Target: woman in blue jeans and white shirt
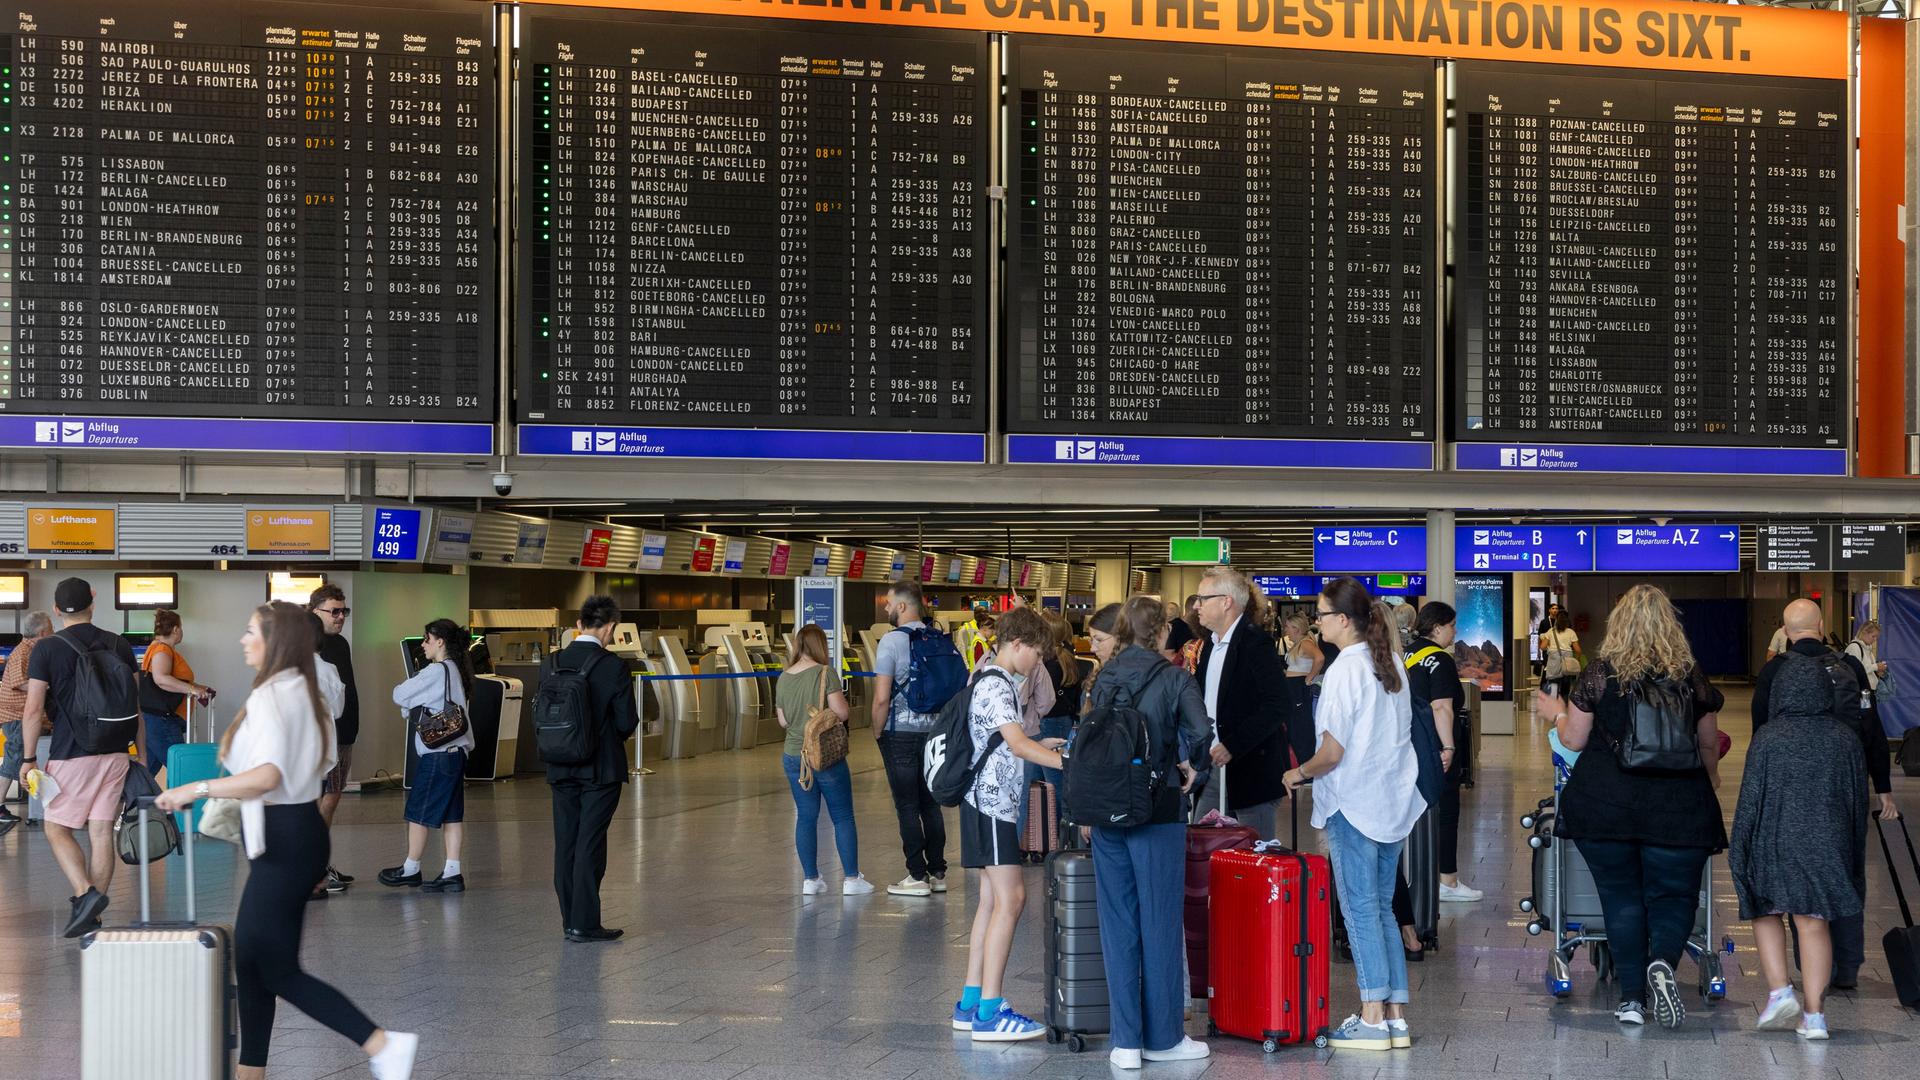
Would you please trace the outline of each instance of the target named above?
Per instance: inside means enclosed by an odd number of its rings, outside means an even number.
[[[464,767],[475,740],[470,726],[460,737],[437,749],[428,749],[417,733],[411,735],[418,760],[403,814],[408,824],[408,850],[403,866],[384,869],[378,875],[381,884],[398,887],[419,886],[426,892],[464,892],[461,858],[464,815]],[[448,701],[467,709],[473,678],[468,660],[469,634],[449,619],[437,619],[425,626],[421,647],[429,664],[393,690],[393,701],[404,710],[422,709],[429,714],[444,709]],[[440,877],[424,883],[421,865],[429,834],[430,829],[443,830],[446,861]]]
[[[782,762],[796,807],[795,847],[804,873],[802,895],[823,894],[828,887],[818,868],[818,818],[823,799],[827,805],[844,878],[843,895],[865,895],[875,890],[858,868],[858,848],[849,763],[844,759],[803,779],[802,760],[805,733],[811,710],[824,706],[845,725],[850,711],[839,675],[830,664],[827,637],[818,625],[808,623],[795,634],[795,653],[787,669],[780,676],[775,686],[776,713],[785,733]]]
[[[1143,1061],[1199,1060],[1209,1055],[1208,1045],[1187,1038],[1183,1025],[1187,994],[1183,969],[1186,838],[1183,792],[1191,783],[1194,769],[1210,762],[1211,731],[1198,681],[1160,654],[1169,626],[1163,605],[1152,597],[1134,597],[1126,603],[1112,629],[1116,649],[1088,694],[1092,709],[1101,709],[1123,693],[1147,719],[1149,740],[1168,770],[1147,823],[1129,828],[1093,828],[1092,838],[1100,938],[1110,1002],[1113,1066],[1124,1069],[1140,1069]],[[1182,761],[1179,746],[1192,746],[1194,761]]]
[[[1363,1010],[1331,1033],[1331,1045],[1350,1049],[1385,1050],[1412,1046],[1405,1010],[1410,1000],[1406,961],[1392,904],[1403,842],[1427,806],[1416,787],[1418,768],[1411,741],[1412,710],[1402,659],[1396,652],[1392,613],[1352,577],[1332,580],[1319,598],[1315,615],[1322,637],[1340,650],[1325,674],[1315,724],[1318,741],[1315,756],[1283,777],[1290,793],[1307,780],[1314,780],[1313,825],[1326,830],[1338,897],[1346,920]]]

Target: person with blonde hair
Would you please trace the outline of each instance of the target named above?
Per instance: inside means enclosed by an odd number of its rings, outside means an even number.
[[[1580,755],[1558,802],[1557,836],[1575,841],[1599,892],[1621,996],[1614,1016],[1622,1024],[1643,1025],[1648,1004],[1663,1027],[1678,1027],[1686,1011],[1674,971],[1693,929],[1703,871],[1710,855],[1727,848],[1727,835],[1717,794],[1719,745],[1717,714],[1725,700],[1696,663],[1673,604],[1661,590],[1645,584],[1630,589],[1614,606],[1599,653],[1563,698],[1554,683],[1541,687],[1535,714],[1551,721],[1563,745]],[[1652,704],[1669,723],[1689,723],[1697,753],[1686,768],[1653,768],[1625,763],[1625,744],[1636,731],[1636,703],[1644,714]]]
[[[334,987],[305,972],[300,965],[302,926],[309,893],[328,865],[330,840],[316,803],[337,750],[334,726],[315,679],[316,643],[309,614],[298,605],[276,602],[256,608],[240,641],[246,663],[257,671],[250,696],[220,741],[220,758],[228,776],[167,789],[154,802],[161,811],[184,811],[203,798],[240,799],[243,849],[251,867],[234,921],[233,940],[240,1039],[237,1076],[242,1080],[258,1080],[266,1074],[277,999],[284,999],[318,1022],[361,1047],[377,1080],[407,1080],[418,1051],[418,1035],[383,1030]]]
[[[775,685],[776,715],[785,732],[782,762],[796,808],[795,847],[803,872],[802,895],[824,894],[828,888],[818,868],[818,819],[823,800],[828,809],[843,874],[842,895],[865,895],[875,891],[858,867],[858,845],[850,768],[846,758],[820,769],[803,769],[806,729],[815,710],[826,709],[844,725],[851,714],[841,678],[830,662],[827,637],[822,627],[808,622],[795,635],[795,653]]]

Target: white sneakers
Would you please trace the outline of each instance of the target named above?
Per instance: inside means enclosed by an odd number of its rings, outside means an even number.
[[[875,886],[865,878],[863,874],[856,874],[855,876],[845,879],[843,883],[843,894],[848,896],[872,894],[875,890]]]
[[[948,887],[945,874],[937,874],[931,876],[929,880],[932,893],[947,893]]]
[[[1772,992],[1764,1009],[1759,1016],[1756,1025],[1756,1030],[1794,1030],[1802,1017],[1802,1006],[1792,987],[1788,986]]]
[[[826,884],[823,878],[810,878],[804,880],[801,888],[802,895],[809,896],[823,894],[826,890]]]
[[[935,891],[931,879],[927,880],[917,879],[910,876],[899,882],[888,886],[886,891],[891,895],[915,897],[928,897]],[[943,881],[940,885],[940,890],[944,891]]]
[[[1484,893],[1469,886],[1463,882],[1457,885],[1450,886],[1442,882],[1439,887],[1438,899],[1442,902],[1477,902],[1484,899]]]
[[[1139,1049],[1113,1048],[1109,1056],[1110,1064],[1115,1068],[1126,1070],[1140,1070],[1144,1061],[1169,1062],[1207,1059],[1210,1055],[1210,1048],[1206,1043],[1183,1037],[1182,1042],[1174,1047],[1160,1051],[1143,1051]]]
[[[1210,1054],[1210,1047],[1205,1043],[1194,1040],[1189,1037],[1183,1037],[1181,1043],[1172,1048],[1161,1051],[1144,1051],[1141,1056],[1148,1061],[1162,1062],[1207,1059]]]
[[[419,1045],[418,1034],[390,1032],[386,1034],[386,1043],[380,1051],[369,1059],[369,1067],[376,1080],[410,1080]]]

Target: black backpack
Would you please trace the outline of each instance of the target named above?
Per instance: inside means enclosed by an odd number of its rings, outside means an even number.
[[[597,755],[599,719],[594,713],[589,675],[594,666],[608,655],[604,650],[599,650],[583,667],[575,669],[560,667],[557,657],[549,662],[534,697],[532,715],[537,750],[542,761],[548,765],[573,766],[590,764]]]
[[[997,669],[985,668],[973,680],[950,698],[940,711],[937,724],[929,735],[923,751],[923,775],[927,786],[936,803],[944,807],[961,806],[987,761],[1003,742],[1003,736],[997,731],[993,733],[983,751],[974,759],[970,715],[972,698],[982,678],[991,677],[1011,681],[1007,675]]]
[[[1685,680],[1651,677],[1625,683],[1622,688],[1628,704],[1629,722],[1623,737],[1613,747],[1620,768],[1631,771],[1685,771],[1703,767],[1698,741],[1691,685]]]
[[[63,708],[61,720],[71,725],[74,741],[84,755],[124,753],[137,737],[140,717],[140,706],[137,682],[133,668],[112,648],[84,647],[63,631],[53,636],[77,654],[72,674],[73,686],[68,702],[71,712]]]
[[[1123,828],[1149,824],[1165,775],[1164,754],[1152,744],[1149,720],[1135,704],[1133,692],[1124,686],[1100,702],[1076,725],[1070,752],[1065,756],[1060,801],[1063,817],[1070,824],[1110,828]],[[1157,658],[1146,685],[1171,665]]]
[[[1868,695],[1842,654],[1829,651],[1812,658],[1822,669],[1831,689],[1832,696],[1830,710],[1832,716],[1853,731],[1873,736],[1885,737],[1880,732],[1866,732],[1866,708]]]

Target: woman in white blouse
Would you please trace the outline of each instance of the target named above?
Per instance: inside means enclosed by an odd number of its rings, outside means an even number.
[[[1403,661],[1395,648],[1394,616],[1352,577],[1330,580],[1318,601],[1316,615],[1322,635],[1340,649],[1326,672],[1315,721],[1318,743],[1314,757],[1283,775],[1289,792],[1314,779],[1313,825],[1326,831],[1336,888],[1346,921],[1363,1010],[1329,1035],[1333,1047],[1384,1051],[1412,1046],[1404,1010],[1410,999],[1406,962],[1392,905],[1402,844],[1427,806],[1416,788],[1418,768],[1411,741],[1412,711]]]
[[[315,642],[309,613],[296,605],[278,602],[256,609],[241,640],[245,662],[258,672],[250,696],[221,741],[221,762],[230,775],[167,790],[155,800],[161,810],[182,811],[201,798],[241,799],[243,840],[251,868],[235,920],[234,945],[240,1030],[239,1080],[260,1080],[265,1076],[277,999],[282,999],[361,1047],[377,1080],[407,1080],[419,1047],[417,1035],[382,1030],[335,988],[301,970],[299,960],[303,917],[311,887],[324,873],[330,855],[329,834],[316,806],[322,783],[337,754],[333,725],[317,688],[314,664]]]
[[[403,865],[380,870],[378,878],[382,884],[395,887],[421,887],[426,892],[464,892],[461,860],[464,813],[464,770],[469,752],[476,744],[470,727],[457,738],[436,749],[429,749],[416,731],[410,735],[418,758],[403,815],[408,824],[407,854]],[[393,701],[416,719],[442,711],[450,702],[466,709],[473,678],[468,660],[469,634],[450,619],[436,619],[424,627],[422,650],[429,663],[393,690]],[[435,828],[443,831],[446,862],[439,878],[423,882],[421,865],[430,833]]]

